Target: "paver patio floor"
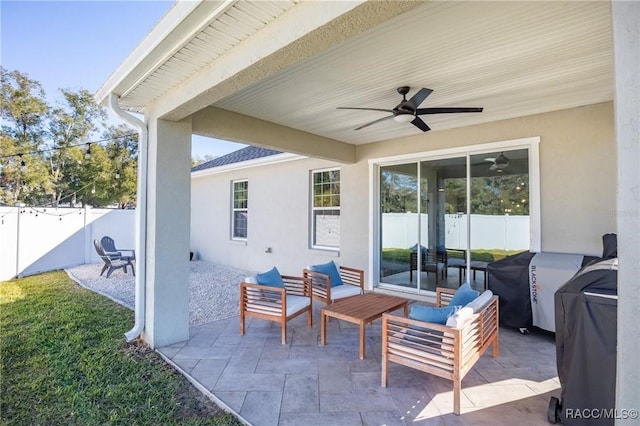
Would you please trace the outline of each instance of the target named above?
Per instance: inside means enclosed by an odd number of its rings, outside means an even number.
[[[320,303],[314,304],[314,328],[306,327],[306,314],[289,322],[287,344],[281,345],[279,324],[252,318],[247,321],[246,335],[241,336],[238,316],[192,327],[189,341],[160,348],[159,352],[197,383],[200,388],[211,393],[247,422],[255,426],[294,425],[314,426],[383,425],[547,425],[546,414],[550,396],[559,396],[560,387],[555,364],[555,347],[553,335],[534,332],[526,335],[504,327],[500,328],[500,356],[493,360],[490,350],[478,361],[462,382],[462,416],[452,414],[453,404],[452,382],[391,363],[388,388],[381,387],[381,320],[376,321],[366,329],[366,360],[358,359],[358,326],[335,319],[328,322],[326,346],[319,346]]]

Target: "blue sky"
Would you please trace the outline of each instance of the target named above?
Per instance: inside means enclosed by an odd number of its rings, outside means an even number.
[[[25,73],[42,84],[51,103],[59,98],[57,89],[66,88],[74,90],[86,89],[94,93],[171,7],[174,1],[124,1],[120,0],[104,1],[12,1],[0,0],[0,62],[4,68]],[[192,151],[193,156],[220,155],[242,147],[241,145],[194,137]]]

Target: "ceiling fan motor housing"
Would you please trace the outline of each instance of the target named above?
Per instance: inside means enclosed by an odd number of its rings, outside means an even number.
[[[419,89],[408,101],[406,97],[410,90],[410,86],[399,86],[396,90],[404,98],[397,106],[392,109],[371,108],[361,107],[338,107],[338,109],[369,110],[391,113],[391,115],[372,121],[356,128],[355,130],[359,130],[382,121],[393,118],[395,122],[410,123],[419,129],[424,132],[429,131],[429,127],[419,116],[426,114],[459,113],[466,112],[482,112],[482,108],[456,107],[424,108],[418,108],[422,102],[434,91],[426,88]]]
[[[409,86],[402,86],[397,88],[397,92],[403,96],[404,97],[409,92],[410,88]]]
[[[506,168],[509,164],[509,160],[502,152],[499,157],[495,160],[495,163],[498,168]]]

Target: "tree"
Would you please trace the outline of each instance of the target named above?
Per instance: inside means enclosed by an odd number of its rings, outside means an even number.
[[[401,173],[391,170],[381,170],[381,207],[382,213],[394,213],[417,212],[417,192],[418,184],[416,176]]]
[[[191,166],[194,167],[200,164],[202,164],[218,158],[218,156],[215,156],[210,154],[206,154],[202,157],[198,156],[193,156],[191,160]]]
[[[78,148],[73,146],[82,143],[87,143],[97,134],[98,126],[106,116],[105,109],[96,104],[91,93],[86,90],[81,90],[77,92],[61,89],[64,100],[62,105],[53,109],[50,113],[48,134],[52,150],[47,157],[49,163],[51,180],[53,187],[52,204],[57,206],[65,193],[69,194],[70,185],[75,177],[70,174],[74,167],[70,161],[75,157],[78,162]],[[91,145],[87,145],[85,156],[91,157]]]
[[[14,204],[20,199],[27,201],[37,200],[51,190],[42,158],[31,154],[38,151],[44,140],[44,124],[49,108],[45,100],[45,94],[40,83],[17,71],[10,72],[0,67],[1,78],[0,101],[0,110],[3,123],[0,136],[0,198]]]
[[[120,208],[124,208],[128,206],[132,206],[136,204],[137,185],[137,169],[138,137],[137,133],[133,133],[131,128],[125,125],[121,125],[117,127],[110,127],[102,138],[111,140],[106,144],[106,150],[111,166],[112,181],[111,184],[111,200],[117,202]]]
[[[519,215],[529,215],[529,209],[528,190],[524,187],[528,181],[528,174],[519,174],[505,175],[507,174],[488,177],[480,177],[472,178],[471,208],[471,212],[477,214],[502,215],[506,214]]]
[[[9,204],[24,202],[32,205],[87,204],[105,206],[116,203],[121,207],[135,205],[137,172],[137,135],[127,125],[105,128],[105,109],[95,103],[91,93],[85,90],[74,91],[60,90],[62,102],[53,108],[45,101],[45,94],[39,82],[18,71],[8,71],[1,67],[2,74],[0,95],[2,123],[0,138],[0,201]],[[102,139],[97,138],[102,131]]]

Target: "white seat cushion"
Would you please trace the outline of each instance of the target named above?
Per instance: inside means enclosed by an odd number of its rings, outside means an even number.
[[[454,314],[447,319],[446,325],[453,328],[459,328],[470,319],[473,314],[474,314],[473,309],[465,306],[459,310]]]
[[[302,296],[290,295],[286,295],[287,310],[286,315],[289,316],[311,305],[311,298]]]
[[[479,296],[470,302],[447,319],[446,325],[454,328],[458,328],[471,318],[472,315],[481,311],[489,302],[493,296],[492,290],[486,290]]]
[[[361,288],[357,286],[346,284],[336,286],[331,288],[331,296],[332,300],[336,300],[342,298],[361,294]]]
[[[465,306],[472,309],[474,313],[480,312],[489,302],[493,296],[492,290],[485,290],[482,294],[472,301]]]

